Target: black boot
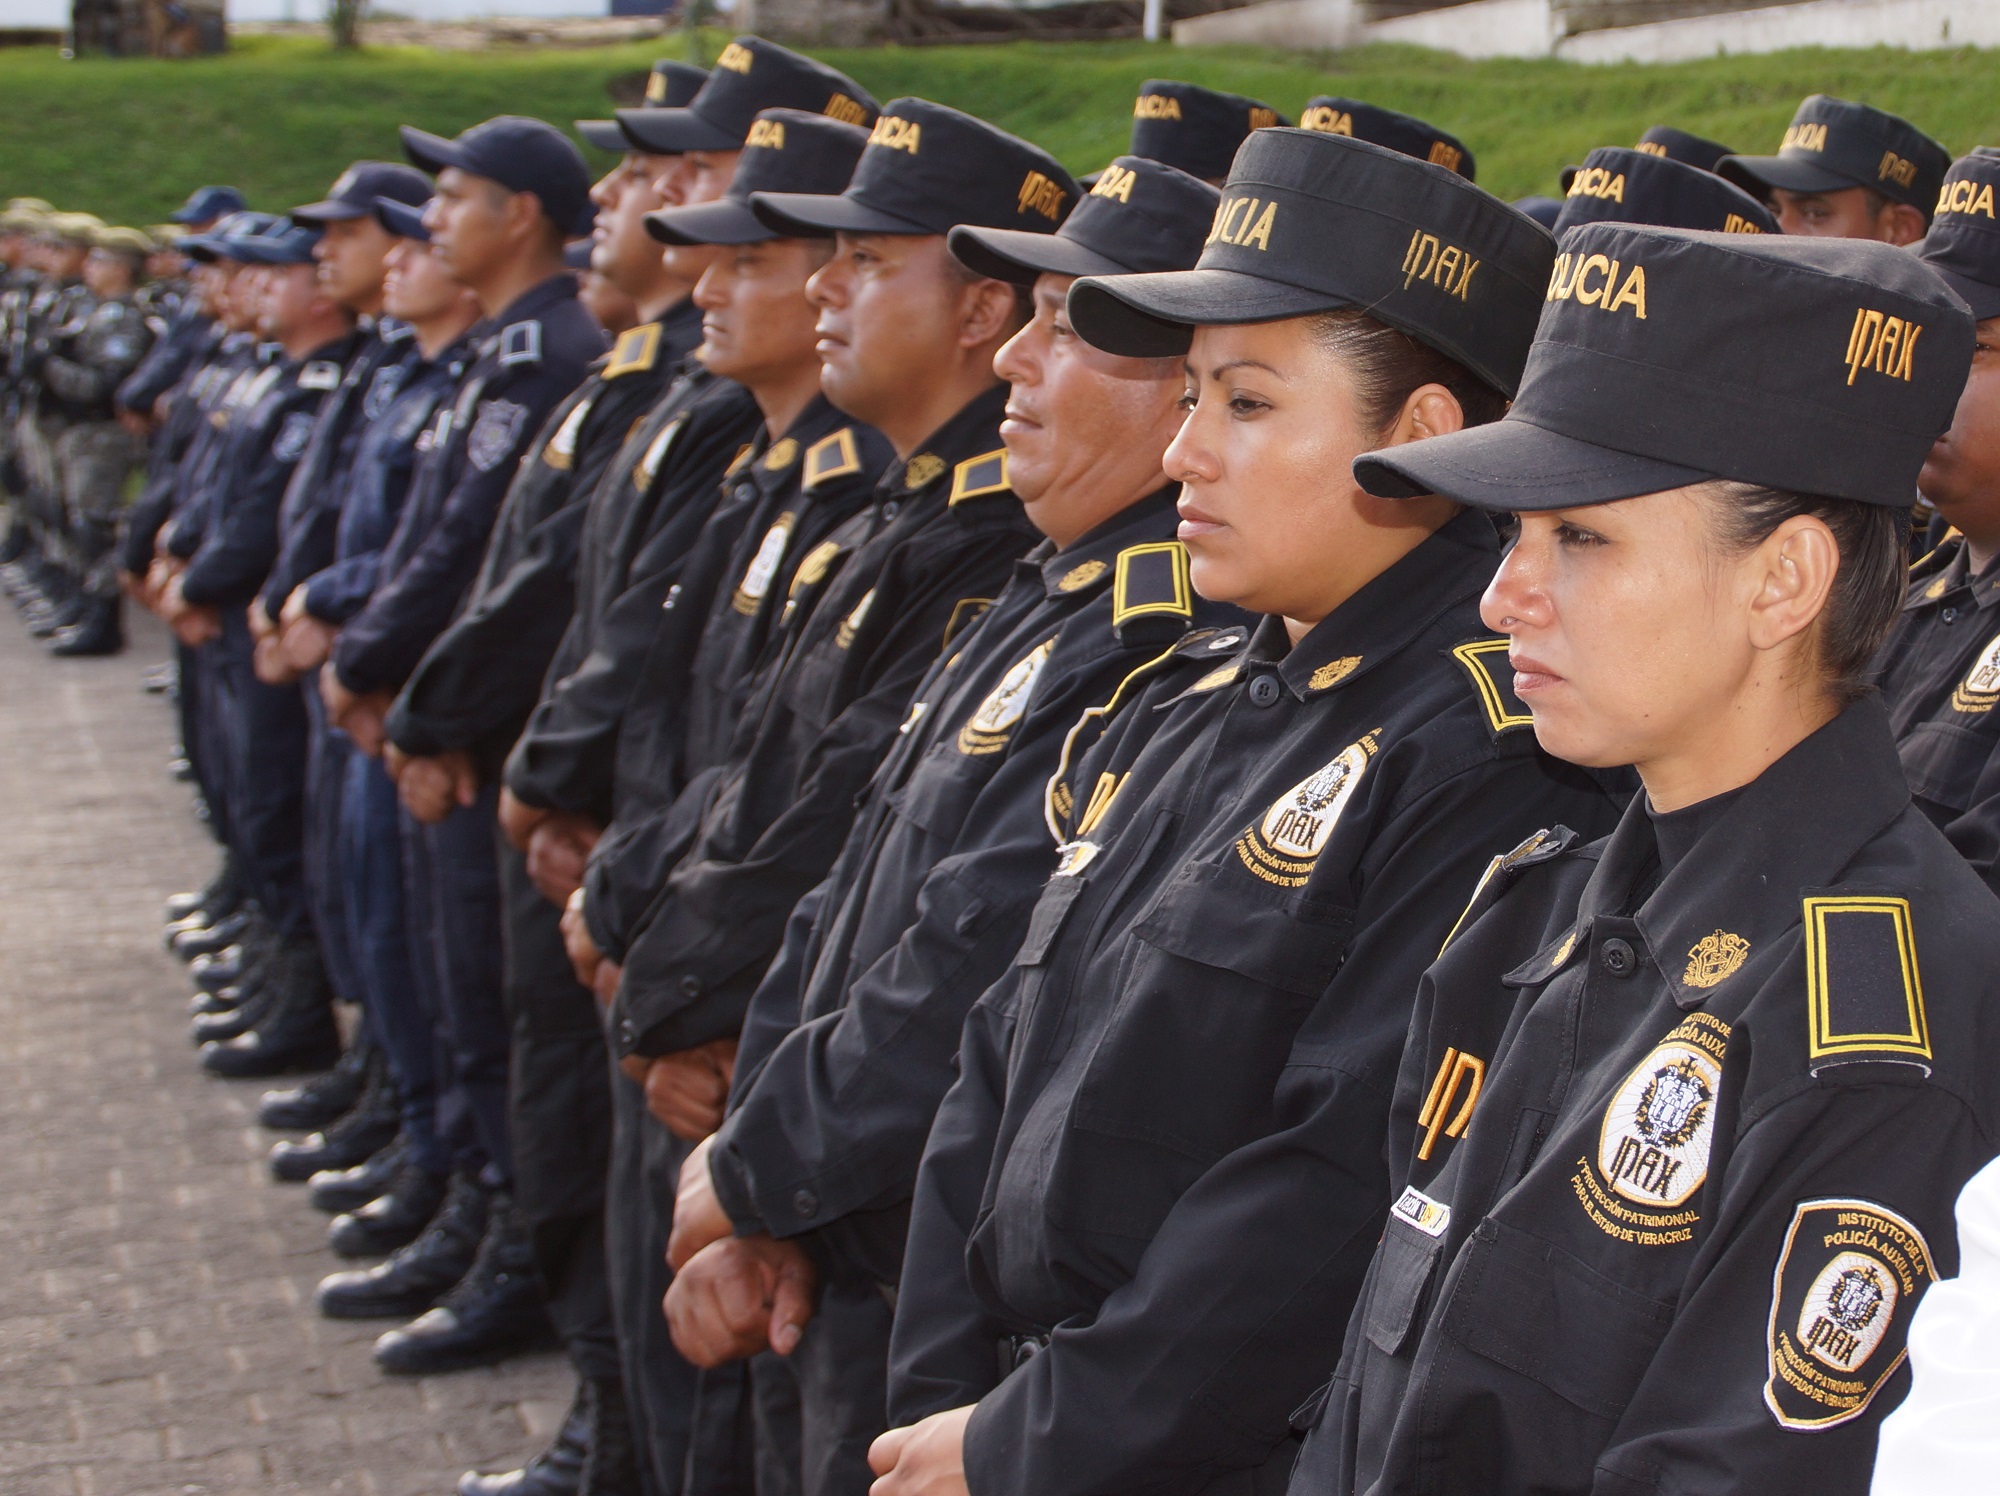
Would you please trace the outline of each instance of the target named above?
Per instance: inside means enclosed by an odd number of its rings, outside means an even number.
[[[26,615],[28,630],[33,637],[44,640],[51,639],[60,632],[81,620],[86,610],[87,602],[81,592],[65,592],[59,596],[52,596],[46,606],[30,608]]]
[[[466,1276],[478,1255],[489,1217],[489,1192],[474,1179],[462,1173],[454,1175],[444,1201],[428,1227],[416,1240],[373,1267],[336,1273],[322,1280],[316,1292],[316,1303],[323,1317],[338,1319],[398,1317],[421,1313]]]
[[[574,1401],[553,1443],[521,1468],[489,1475],[470,1471],[459,1479],[457,1496],[580,1496],[595,1423],[591,1383],[579,1383]]]
[[[589,1447],[584,1469],[581,1496],[638,1496],[644,1485],[630,1410],[620,1376],[590,1381],[592,1420]]]
[[[241,985],[257,973],[276,952],[279,942],[276,934],[263,927],[253,927],[242,940],[216,953],[196,956],[189,963],[190,976],[197,990],[213,993],[233,985]]]
[[[49,653],[59,657],[100,657],[118,654],[125,643],[120,598],[113,597],[88,597],[78,617],[55,633],[49,640]]]
[[[258,1119],[261,1125],[272,1130],[318,1130],[330,1125],[357,1105],[369,1081],[372,1067],[383,1063],[380,1051],[371,1046],[358,1044],[350,1048],[332,1070],[289,1089],[267,1091],[259,1102]]]
[[[235,1037],[202,1046],[202,1065],[209,1073],[234,1079],[328,1069],[340,1058],[341,1044],[332,991],[315,941],[305,936],[285,941],[271,959],[265,978],[266,990],[274,995],[271,1006],[249,1027]]]
[[[426,1374],[495,1363],[513,1353],[548,1342],[553,1333],[530,1239],[504,1191],[492,1194],[486,1233],[474,1262],[462,1280],[431,1309],[404,1327],[386,1332],[377,1341],[372,1355],[380,1368],[393,1374]]]
[[[320,1171],[312,1175],[307,1184],[309,1202],[316,1208],[331,1215],[354,1211],[387,1193],[408,1157],[407,1141],[399,1135],[396,1140],[361,1162],[345,1169]]]
[[[247,981],[225,987],[215,992],[197,991],[188,1004],[190,1015],[197,1020],[206,1015],[234,1014],[264,992],[263,971],[254,969]],[[215,1032],[191,1030],[196,1046],[209,1040],[232,1037],[249,1023],[247,1019],[243,1025]]]
[[[197,928],[181,930],[171,937],[171,950],[183,959],[191,961],[196,955],[213,954],[246,938],[258,917],[247,906],[212,923]]]
[[[421,1234],[440,1206],[448,1186],[448,1176],[436,1174],[408,1160],[397,1171],[388,1191],[354,1210],[337,1216],[328,1228],[328,1244],[335,1253],[346,1258],[385,1255],[409,1243]]]
[[[242,986],[223,989],[223,993],[199,995],[190,1003],[194,1015],[190,1030],[190,1040],[197,1047],[231,1040],[253,1028],[274,1012],[280,999],[279,989],[260,973],[256,979]]]
[[[322,1172],[347,1169],[362,1163],[394,1142],[400,1130],[401,1104],[397,1090],[385,1063],[373,1068],[356,1105],[327,1127],[296,1141],[286,1140],[275,1143],[268,1158],[273,1177],[283,1182],[303,1182]]]
[[[221,866],[204,889],[170,895],[164,906],[164,922],[170,927],[198,916],[202,928],[238,910],[244,901],[245,889],[239,868],[233,856],[225,852]]]

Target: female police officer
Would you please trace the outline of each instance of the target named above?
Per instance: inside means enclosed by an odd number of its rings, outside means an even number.
[[[1260,625],[1190,635],[1079,726],[1050,796],[1063,853],[1011,970],[976,1006],[961,1043],[961,1079],[941,1108],[919,1178],[892,1346],[891,1421],[874,1452],[878,1495],[969,1487],[978,1494],[1272,1490],[1289,1467],[1288,1415],[1324,1376],[1388,1204],[1382,1128],[1417,981],[1494,848],[1553,818],[1609,825],[1611,805],[1591,777],[1542,756],[1510,691],[1502,640],[1481,634],[1475,604],[1499,557],[1492,521],[1446,502],[1401,507],[1362,495],[1347,476],[1355,454],[1496,418],[1524,360],[1553,250],[1540,228],[1450,172],[1346,137],[1268,128],[1242,146],[1196,270],[1079,281],[1068,302],[1074,330],[1108,352],[1187,358],[1189,417],[1169,452],[1195,588],[1266,616]]]
[[[1362,458],[1356,476],[1374,493],[1437,495],[1520,515],[1520,532],[1484,601],[1483,617],[1509,636],[1516,688],[1546,749],[1579,764],[1636,766],[1645,788],[1604,843],[1549,831],[1503,857],[1422,986],[1389,1126],[1395,1202],[1321,1419],[1293,1479],[1294,1492],[1863,1492],[1879,1416],[1902,1396],[1905,1328],[1926,1285],[1956,1268],[1951,1203],[1996,1145],[2000,906],[1909,797],[1883,705],[1859,683],[1902,594],[1902,539],[1916,474],[1966,379],[1974,329],[1965,309],[1920,261],[1885,246],[1593,224],[1566,236],[1518,402],[1495,427]]]

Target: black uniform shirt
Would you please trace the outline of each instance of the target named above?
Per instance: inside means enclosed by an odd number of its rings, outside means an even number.
[[[1909,800],[1881,701],[1868,697],[1807,738],[1728,803],[1692,817],[1692,843],[1663,875],[1659,839],[1641,800],[1607,841],[1588,847],[1567,830],[1541,834],[1502,860],[1422,986],[1390,1123],[1396,1202],[1354,1318],[1320,1429],[1306,1443],[1294,1492],[1724,1492],[1863,1496],[1881,1417],[1903,1397],[1905,1331],[1926,1285],[1957,1270],[1953,1202],[2000,1138],[2000,905]]]
[[[629,329],[583,383],[551,411],[514,476],[465,610],[431,646],[389,713],[385,726],[389,739],[408,754],[431,754],[455,748],[479,753],[483,775],[495,774],[539,696],[544,677],[571,618],[579,540],[590,496],[646,411],[663,396],[673,370],[665,358],[664,324],[655,320]]]
[[[508,786],[525,804],[587,816],[604,825],[611,819],[615,748],[664,599],[679,577],[692,539],[712,511],[722,473],[758,439],[762,414],[746,389],[694,366],[684,371],[634,431],[593,493],[583,519],[573,609],[529,721],[509,759]]]
[[[216,377],[228,334],[220,323],[204,318],[201,337],[193,348],[179,380],[169,388],[166,416],[151,437],[142,488],[125,520],[120,542],[120,566],[135,575],[143,575],[153,558],[158,538],[172,512],[182,461],[206,424],[200,398]]]
[[[1277,1459],[1291,1413],[1324,1378],[1389,1204],[1383,1129],[1417,983],[1494,852],[1557,817],[1608,826],[1615,808],[1592,777],[1543,755],[1511,686],[1504,641],[1483,634],[1477,602],[1499,558],[1496,531],[1485,515],[1463,512],[1290,645],[1282,619],[1190,638],[1051,784],[1052,817],[1068,838],[1011,970],[974,1008],[962,1037],[960,1078],[940,1109],[920,1171],[891,1355],[891,1423],[978,1401],[964,1444],[974,1494],[1194,1490]],[[996,1385],[996,1342],[1052,1333],[1052,1342]]]
[[[209,518],[213,488],[212,479],[217,460],[229,444],[237,413],[262,391],[259,382],[277,361],[277,352],[250,333],[229,333],[224,337],[216,360],[199,381],[196,429],[176,468],[162,541],[167,553],[186,560],[198,549]]]
[[[1916,802],[1989,884],[2000,890],[2000,712],[2000,567],[1990,564],[1974,577],[1963,538],[1953,536],[1913,568],[1911,584],[1897,627],[1878,658],[1876,671],[1907,777]]]
[[[189,295],[175,310],[163,329],[154,329],[156,336],[142,360],[116,389],[116,403],[122,409],[150,417],[159,399],[183,379],[188,371],[204,355],[213,324],[198,296]]]
[[[548,412],[581,382],[592,360],[604,351],[603,331],[576,299],[576,281],[566,270],[529,289],[480,330],[483,342],[455,397],[432,421],[430,446],[420,454],[397,533],[385,554],[377,585],[367,607],[344,627],[331,659],[338,678],[348,690],[362,694],[399,688],[458,610],[473,583],[515,468]]]
[[[918,682],[954,631],[994,597],[1035,535],[1004,477],[1004,450],[996,439],[1007,387],[998,384],[970,402],[885,477],[849,539],[838,532],[820,545],[827,570],[787,600],[797,606],[774,644],[784,655],[746,704],[724,771],[703,789],[699,828],[628,946],[611,1035],[617,1052],[667,1053],[738,1033],[748,999],[777,950],[788,913],[828,871],[851,825],[857,795],[886,751]]]
[[[969,1005],[1007,968],[1057,851],[1044,817],[1044,793],[1071,725],[1137,666],[1194,627],[1242,621],[1239,610],[1200,599],[1188,584],[1186,551],[1175,539],[1177,486],[1147,497],[1061,550],[1046,541],[1018,563],[999,599],[926,676],[826,883],[792,915],[782,953],[753,998],[738,1055],[730,1112],[710,1155],[716,1190],[738,1229],[788,1237],[812,1231],[821,1254],[893,1288],[899,1276],[910,1192],[933,1116],[954,1075],[959,1034]]]

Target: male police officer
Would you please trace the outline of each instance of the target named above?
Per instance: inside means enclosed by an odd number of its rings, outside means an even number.
[[[1946,149],[1903,119],[1872,107],[1816,94],[1802,102],[1775,156],[1723,156],[1713,170],[1753,194],[1770,199],[1785,233],[1874,240],[1904,246],[1923,238],[1950,155]]]
[[[1934,445],[1917,480],[1920,493],[1952,527],[1949,537],[1911,570],[1911,586],[1900,620],[1878,661],[1878,674],[1914,798],[1991,887],[2000,888],[2000,726],[1993,709],[2000,701],[2000,573],[1991,562],[2000,549],[2000,223],[1994,207],[2000,192],[2000,157],[1976,153],[1960,159],[1946,176],[1931,230],[1917,252],[1969,305],[1978,324],[1972,371],[1960,396],[1951,428]]]
[[[118,390],[117,405],[128,429],[138,436],[149,435],[158,423],[158,402],[185,374],[202,350],[211,317],[202,309],[198,298],[184,299],[163,329],[155,329],[158,338],[146,358]],[[247,207],[242,194],[232,186],[206,186],[195,190],[181,207],[168,217],[190,236],[205,235],[217,227],[222,219]]]
[[[1073,720],[1192,624],[1235,614],[1193,600],[1161,456],[1179,425],[1184,379],[1176,361],[1117,358],[1070,336],[1062,301],[1076,275],[1191,268],[1220,199],[1212,187],[1146,158],[1116,159],[1054,236],[1003,228],[955,227],[949,247],[969,269],[1033,289],[1036,317],[996,355],[995,371],[1011,383],[1003,436],[1009,481],[1046,540],[1021,560],[991,609],[926,677],[827,883],[801,904],[747,1015],[727,1123],[687,1161],[669,1256],[678,1270],[667,1305],[682,1350],[705,1364],[774,1346],[793,1355],[807,1440],[803,1487],[809,1493],[861,1490],[868,1446],[886,1425],[887,1293],[899,1279],[908,1198],[930,1120],[953,1075],[952,1059],[966,1008],[1009,960],[1056,853],[1043,820],[1042,793]],[[820,1316],[800,1334],[797,1303],[739,1291],[788,1258],[802,1281],[821,1277]]]

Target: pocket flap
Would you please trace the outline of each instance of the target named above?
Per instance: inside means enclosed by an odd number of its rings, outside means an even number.
[[[1231,886],[1210,867],[1200,865],[1182,869],[1168,884],[1145,917],[1134,927],[1135,936],[1159,950],[1298,994],[1315,995],[1323,991],[1342,965],[1355,918],[1352,910],[1327,906],[1308,906],[1299,901],[1280,902]]]

